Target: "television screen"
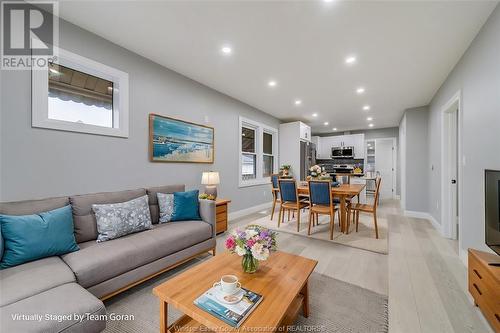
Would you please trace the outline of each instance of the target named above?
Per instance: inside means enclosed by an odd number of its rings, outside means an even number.
[[[485,173],[485,228],[486,244],[495,252],[500,255],[500,171],[486,170]]]

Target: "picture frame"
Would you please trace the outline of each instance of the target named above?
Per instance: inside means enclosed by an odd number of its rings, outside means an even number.
[[[151,162],[184,163],[198,163],[213,164],[215,155],[215,146],[214,141],[215,135],[215,131],[213,127],[199,124],[179,119],[151,113],[149,116],[149,157]]]

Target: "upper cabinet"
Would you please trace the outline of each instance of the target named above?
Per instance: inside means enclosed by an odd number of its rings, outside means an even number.
[[[299,122],[300,130],[300,139],[306,141],[310,142],[311,140],[311,127],[301,122]]]
[[[317,148],[317,159],[331,159],[331,149],[334,147],[354,147],[354,159],[364,159],[365,155],[364,134],[352,134],[350,135],[343,135],[322,137],[314,138],[319,142],[316,144]]]

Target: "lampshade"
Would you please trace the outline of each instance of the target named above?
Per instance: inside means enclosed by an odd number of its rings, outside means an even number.
[[[202,175],[202,179],[201,183],[204,185],[216,185],[220,183],[219,174],[220,173],[211,171],[209,172],[203,172]]]

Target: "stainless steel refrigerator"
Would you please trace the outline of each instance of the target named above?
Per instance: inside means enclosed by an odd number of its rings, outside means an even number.
[[[316,148],[315,144],[301,141],[300,144],[300,181],[304,181],[308,175],[308,171],[310,167],[316,164]]]

